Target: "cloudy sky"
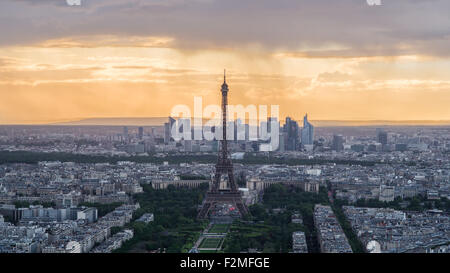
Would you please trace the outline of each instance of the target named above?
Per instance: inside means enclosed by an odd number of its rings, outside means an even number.
[[[369,6],[364,0],[82,0],[81,6],[68,6],[65,0],[1,0],[0,8],[0,123],[42,123],[94,117],[128,117],[167,116],[175,104],[193,105],[193,96],[202,96],[204,104],[220,103],[219,91],[224,67],[227,71],[230,90],[229,99],[232,104],[279,104],[281,118],[288,115],[299,120],[307,112],[312,120],[450,120],[450,0],[382,0],[382,6]]]

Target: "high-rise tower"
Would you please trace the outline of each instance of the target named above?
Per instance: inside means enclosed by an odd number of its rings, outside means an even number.
[[[227,97],[229,89],[226,80],[225,70],[224,73],[224,82],[221,87],[222,99],[222,127],[223,137],[220,141],[220,145],[216,167],[214,180],[203,202],[202,207],[198,215],[199,219],[207,218],[210,210],[217,203],[231,203],[239,212],[241,216],[248,214],[248,210],[242,200],[241,194],[238,189],[234,180],[233,167],[227,145],[227,134],[226,130],[227,126]],[[228,189],[220,189],[220,184],[222,176],[227,176],[228,185]]]
[[[304,117],[303,127],[301,133],[301,139],[302,145],[313,145],[314,137],[314,127],[308,120],[308,116],[307,113]]]

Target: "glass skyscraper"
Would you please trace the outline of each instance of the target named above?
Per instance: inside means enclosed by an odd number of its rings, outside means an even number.
[[[313,145],[314,135],[314,127],[308,120],[308,118],[307,113],[304,117],[303,123],[303,127],[301,133],[301,141],[302,145]]]

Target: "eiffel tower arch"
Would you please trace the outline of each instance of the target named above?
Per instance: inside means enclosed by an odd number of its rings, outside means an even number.
[[[206,195],[199,212],[197,218],[202,219],[208,218],[209,213],[216,204],[221,204],[226,203],[231,204],[238,210],[240,217],[249,214],[248,208],[246,206],[243,202],[241,194],[238,189],[234,179],[233,166],[227,146],[226,130],[227,124],[227,106],[228,104],[227,97],[229,89],[226,81],[225,72],[224,74],[224,82],[221,87],[222,99],[222,127],[223,137],[220,141],[220,146],[218,156],[218,160],[215,169],[215,173],[214,180],[209,190]],[[221,180],[223,176],[227,176],[228,188],[226,189],[221,189],[220,186]]]

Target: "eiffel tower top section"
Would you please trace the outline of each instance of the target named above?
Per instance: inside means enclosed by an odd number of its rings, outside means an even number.
[[[228,86],[226,82],[226,71],[224,68],[224,83],[222,85],[221,90],[222,94],[225,93],[227,93],[229,91]]]
[[[220,142],[221,146],[220,144],[219,156],[217,165],[220,166],[229,166],[232,164],[230,159],[228,150],[227,145],[227,109],[228,101],[227,96],[229,91],[228,86],[226,82],[226,70],[224,70],[224,82],[221,87],[222,97],[222,125],[223,137],[221,141]]]

